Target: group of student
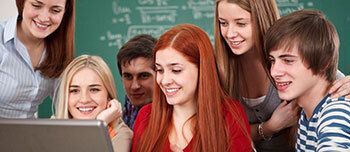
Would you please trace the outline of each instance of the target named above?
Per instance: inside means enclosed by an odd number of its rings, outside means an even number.
[[[280,18],[275,0],[217,0],[215,4],[215,47],[213,47],[208,36],[204,30],[192,24],[177,24],[161,35],[158,40],[149,35],[142,34],[130,39],[119,51],[117,55],[118,68],[126,94],[124,109],[118,101],[112,72],[101,57],[90,55],[82,55],[73,59],[75,0],[16,0],[19,15],[0,25],[0,118],[34,118],[39,104],[49,95],[53,97],[55,108],[53,119],[102,119],[108,124],[109,132],[115,151],[219,151],[350,151],[350,76],[345,77],[338,70],[338,59],[339,39],[335,28],[319,10],[300,10]]]

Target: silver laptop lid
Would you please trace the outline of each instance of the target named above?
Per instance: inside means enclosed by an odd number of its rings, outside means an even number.
[[[0,151],[13,152],[112,152],[113,148],[111,142],[105,122],[98,120],[75,120],[71,119],[69,120],[47,119],[0,119]]]

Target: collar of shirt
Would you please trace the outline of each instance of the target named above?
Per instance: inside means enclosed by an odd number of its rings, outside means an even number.
[[[3,34],[4,42],[6,43],[12,39],[14,39],[16,34],[17,18],[18,17],[13,17],[9,19],[6,23],[4,29],[4,34],[3,32],[4,36]]]

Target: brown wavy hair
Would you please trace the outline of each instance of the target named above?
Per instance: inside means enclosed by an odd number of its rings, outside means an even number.
[[[263,47],[264,43],[264,37],[269,27],[280,17],[275,0],[216,0],[215,8],[214,25],[215,49],[216,60],[218,67],[220,79],[221,83],[226,91],[233,97],[237,99],[241,99],[241,92],[246,90],[241,90],[240,86],[246,86],[245,82],[248,81],[243,77],[239,77],[240,73],[238,72],[243,72],[243,66],[240,60],[239,56],[233,54],[230,48],[226,42],[221,34],[218,12],[218,4],[223,1],[230,3],[237,4],[237,5],[251,14],[251,16],[253,35],[254,42],[252,51],[260,56],[260,62],[265,66],[264,59]]]
[[[228,131],[225,126],[225,122],[223,108],[229,108],[228,110],[232,115],[234,120],[237,120],[241,129],[246,135],[249,140],[250,137],[244,124],[238,116],[237,111],[232,105],[232,100],[228,100],[228,96],[226,95],[221,87],[218,75],[212,46],[209,38],[205,32],[197,26],[189,24],[181,24],[172,28],[161,36],[154,49],[154,56],[158,50],[159,51],[170,47],[181,53],[188,61],[194,64],[198,67],[199,73],[195,104],[197,113],[191,118],[191,122],[193,134],[193,144],[192,151],[198,152],[205,151],[217,152],[228,151],[234,148],[229,143]],[[165,141],[168,140],[168,136],[173,126],[172,119],[173,106],[169,105],[164,94],[157,83],[155,83],[151,113],[145,131],[142,135],[136,146],[137,151],[147,152],[162,151]]]
[[[45,38],[46,52],[46,57],[40,65],[34,70],[40,70],[43,75],[50,78],[57,78],[62,73],[64,69],[72,60],[74,56],[74,39],[75,17],[75,0],[66,0],[64,16],[60,25],[55,31]],[[25,0],[16,0],[16,3],[18,11],[18,22],[22,22],[22,16]]]

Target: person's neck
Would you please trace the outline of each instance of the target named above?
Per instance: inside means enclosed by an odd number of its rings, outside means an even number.
[[[195,103],[193,102],[188,102],[183,105],[175,105],[173,110],[172,119],[173,127],[170,132],[169,134],[169,138],[170,146],[173,147],[177,147],[174,149],[184,149],[189,143],[193,136],[193,131],[192,129],[194,128],[193,124],[192,119],[196,112]]]
[[[309,119],[311,118],[314,111],[317,106],[325,96],[326,96],[330,86],[330,84],[327,80],[323,79],[320,78],[320,79],[316,85],[311,88],[306,92],[304,92],[301,96],[296,99],[296,101],[298,104],[304,111],[306,115],[307,119]]]
[[[180,105],[174,105],[172,117],[174,118],[172,119],[180,120],[180,122],[183,122],[187,120],[191,117],[197,112],[195,107],[195,103],[193,102],[187,102],[187,103]]]
[[[240,71],[240,75],[242,83],[240,84],[244,85],[240,87],[242,88],[241,94],[243,97],[250,98],[257,98],[266,95],[267,93],[270,82],[268,78],[267,74],[261,62],[261,58],[258,54],[258,53],[253,50],[250,50],[244,54],[240,56],[240,63],[241,61],[243,68],[241,73]]]

